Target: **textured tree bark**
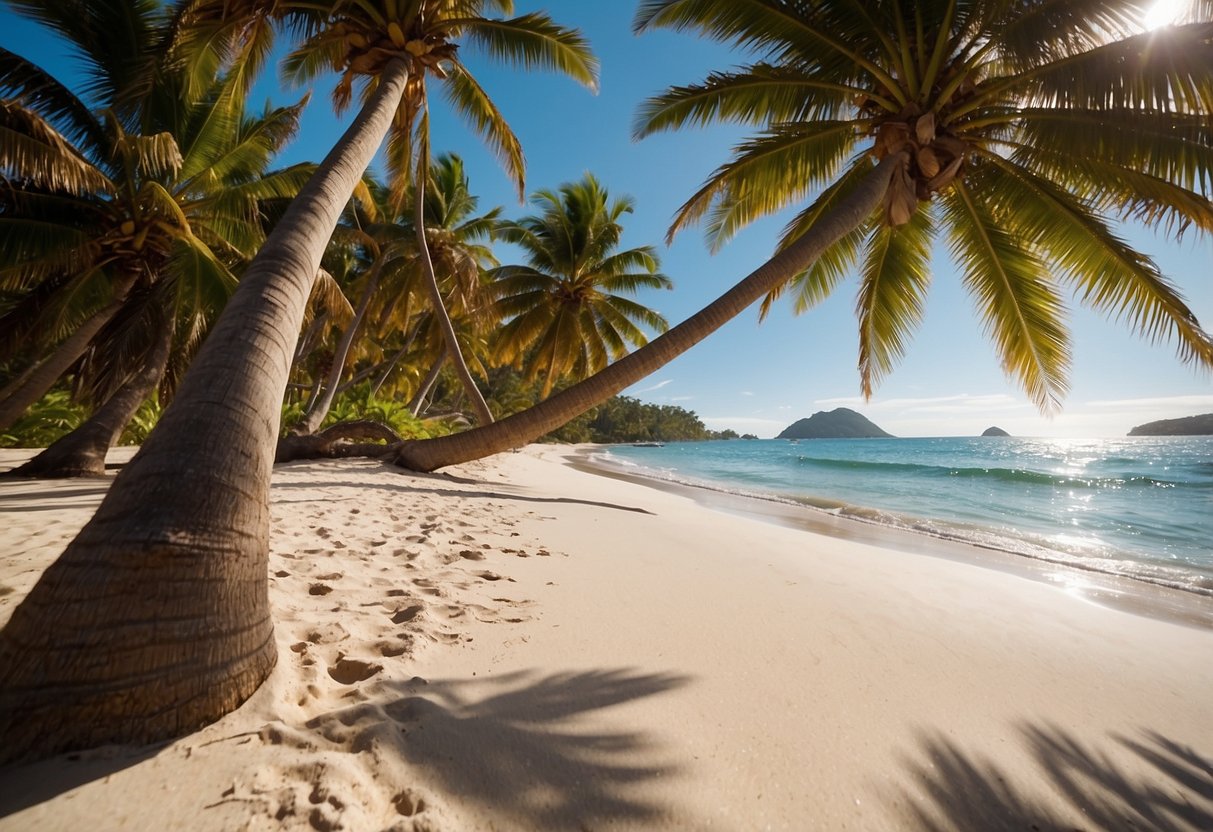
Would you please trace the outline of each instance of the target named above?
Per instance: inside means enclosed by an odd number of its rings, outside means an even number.
[[[134,281],[132,277],[115,287],[115,297],[111,302],[88,318],[66,339],[30,371],[0,392],[0,431],[9,428],[22,416],[27,409],[43,397],[63,375],[83,354],[94,337],[120,310]]]
[[[265,242],[184,378],[174,400],[140,452],[122,470],[93,518],[37,583],[0,634],[0,763],[108,743],[152,742],[193,730],[231,711],[255,691],[277,662],[268,599],[269,485],[284,392],[293,350],[319,261],[339,215],[390,126],[408,76],[407,65],[395,60],[380,77],[378,88]]]
[[[105,475],[105,456],[144,401],[156,388],[163,377],[171,350],[173,331],[170,324],[164,321],[155,343],[137,372],[81,425],[52,444],[27,463],[9,472],[8,476],[39,478],[67,478]]]
[[[865,220],[881,204],[897,165],[901,164],[904,153],[887,156],[853,192],[839,202],[838,206],[789,247],[781,251],[709,305],[654,340],[587,379],[526,410],[487,426],[443,437],[403,443],[396,455],[396,464],[412,470],[429,471],[522,446],[559,427],[645,377],[694,346],[771,291],[811,265],[826,248]]]
[[[428,170],[427,153],[419,153],[419,161],[414,183],[415,199],[415,223],[418,246],[426,287],[447,348],[447,354],[466,393],[481,425],[491,425],[494,419],[470,372],[459,345],[457,335],[445,307],[445,303],[440,290],[425,234],[424,215],[424,186]]]

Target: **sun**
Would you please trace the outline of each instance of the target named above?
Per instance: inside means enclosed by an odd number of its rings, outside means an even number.
[[[1186,0],[1156,0],[1146,11],[1141,24],[1148,30],[1152,30],[1178,22],[1186,10],[1187,4]]]

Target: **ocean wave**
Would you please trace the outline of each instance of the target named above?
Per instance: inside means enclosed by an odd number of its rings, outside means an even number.
[[[1070,474],[1057,474],[1021,468],[944,466],[915,463],[839,459],[799,456],[795,459],[799,464],[842,471],[899,472],[910,475],[923,475],[933,477],[984,479],[1000,482],[1051,486],[1055,487],[1100,489],[1130,487],[1173,488],[1184,487],[1213,488],[1213,483],[1199,483],[1162,479],[1139,474],[1125,474],[1118,476],[1086,477]]]
[[[639,465],[608,455],[595,456],[598,463],[641,478],[666,482],[729,495],[798,507],[816,513],[852,521],[970,545],[1053,564],[1141,581],[1206,596],[1213,596],[1213,578],[1205,567],[1189,564],[1193,570],[1179,568],[1153,560],[1146,560],[1110,546],[1100,546],[1097,554],[1087,545],[1067,545],[1058,539],[1009,529],[927,518],[836,500],[737,487],[691,477],[674,469]],[[962,469],[901,463],[857,462],[845,460],[823,460],[827,464],[841,464],[854,469],[899,467],[942,472],[965,471],[974,476],[1000,476],[1021,473],[1018,469]],[[1042,477],[1046,484],[1073,483],[1076,478],[1027,472]]]

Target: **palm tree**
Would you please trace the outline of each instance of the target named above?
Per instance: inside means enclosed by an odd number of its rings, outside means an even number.
[[[352,210],[349,224],[337,232],[365,251],[364,273],[355,314],[338,341],[323,390],[291,432],[300,436],[314,433],[323,422],[337,393],[358,332],[371,312],[377,331],[388,336],[403,332],[412,340],[422,334],[415,313],[420,305],[413,298],[427,291],[421,287],[427,281],[412,218],[398,215],[387,189],[373,186],[368,194],[374,201],[369,214],[364,207]],[[485,304],[481,285],[483,269],[496,263],[490,251],[478,242],[493,237],[500,209],[474,216],[479,200],[471,194],[461,157],[445,153],[431,164],[425,199],[427,248],[444,276],[443,307],[453,308],[465,318],[473,318]]]
[[[9,107],[30,130],[10,133],[3,152],[5,166],[19,171],[23,141],[45,151],[56,165],[72,164],[91,174],[74,188],[68,180],[29,176],[18,179],[4,196],[0,224],[0,242],[17,257],[0,271],[0,285],[30,289],[6,317],[13,334],[0,350],[15,348],[14,340],[58,332],[60,320],[79,320],[89,282],[124,286],[120,302],[106,304],[104,318],[94,313],[53,352],[0,407],[14,418],[73,366],[91,401],[105,405],[86,423],[14,473],[27,476],[76,476],[103,472],[105,452],[164,375],[175,330],[179,333],[178,362],[189,358],[236,283],[232,268],[249,259],[265,238],[259,208],[261,200],[288,197],[302,186],[312,166],[302,165],[267,174],[268,161],[294,135],[303,104],[268,109],[256,116],[243,115],[243,99],[234,74],[213,83],[196,102],[185,99],[180,75],[161,68],[137,113],[143,134],[129,135],[113,116],[119,103],[112,98],[94,111],[61,86],[59,100],[41,100],[30,92],[55,83],[47,73],[10,53],[0,52],[0,86],[16,88],[18,98]],[[76,133],[100,139],[73,144],[51,125],[65,102],[87,128]],[[136,58],[163,62],[162,31],[141,26]],[[120,310],[143,306],[149,297],[167,307],[151,317],[137,310],[124,316]],[[109,40],[77,43],[81,51],[111,48]],[[145,337],[148,319],[167,332]],[[121,389],[121,403],[109,399]]]
[[[270,233],[215,324],[155,430],[116,479],[95,515],[23,600],[0,635],[0,761],[111,742],[151,741],[187,732],[234,709],[260,685],[277,661],[268,598],[269,483],[283,396],[304,311],[326,244],[348,199],[396,119],[413,71],[436,58],[428,43],[414,38],[418,10],[508,8],[509,3],[367,2],[330,4],[341,15],[373,9],[379,21],[370,52],[350,41],[328,57],[368,81],[363,108]],[[521,66],[551,66],[590,79],[593,67],[582,38],[538,14],[511,21],[453,17],[432,34],[448,47],[456,36]],[[98,0],[58,0],[76,7],[80,27],[92,27]],[[240,25],[212,32],[211,44],[243,43]],[[257,0],[209,4],[212,9],[267,11]],[[336,25],[342,18],[300,11],[301,25],[322,18]],[[48,3],[31,0],[20,7],[36,16]],[[470,102],[487,100],[465,81]],[[110,34],[93,28],[94,39]]]
[[[511,14],[513,0],[378,0],[374,2],[317,4],[306,0],[248,0],[234,5],[230,0],[196,0],[192,17],[197,21],[224,21],[235,16],[258,21],[267,15],[290,23],[304,38],[284,65],[289,78],[306,83],[338,66],[344,68],[334,92],[334,103],[339,112],[351,103],[355,78],[380,74],[396,55],[403,55],[410,63],[410,75],[394,121],[386,154],[394,201],[399,209],[411,187],[420,258],[430,298],[452,364],[482,424],[492,423],[492,416],[463,358],[457,334],[442,303],[442,295],[421,228],[426,177],[429,166],[429,80],[438,80],[450,105],[483,137],[517,183],[520,199],[525,191],[522,149],[508,124],[459,56],[458,37],[525,67],[540,65],[558,69],[593,88],[597,66],[580,37],[553,24],[544,14],[532,13],[506,21],[484,18],[485,9]]]
[[[1199,20],[1149,33],[1135,27],[1149,2],[1048,4],[979,0],[970,3],[804,2],[797,0],[643,0],[634,21],[637,32],[662,27],[690,31],[746,49],[757,62],[655,96],[639,112],[636,135],[717,122],[737,122],[761,128],[680,208],[670,233],[704,219],[714,246],[756,218],[808,200],[786,229],[777,255],[704,310],[596,376],[490,428],[403,446],[399,464],[426,471],[529,442],[654,371],[753,303],[794,287],[802,309],[829,295],[854,263],[861,262],[858,301],[861,385],[865,395],[897,363],[923,311],[932,245],[942,232],[1006,370],[1044,411],[1055,408],[1065,391],[1069,354],[1062,289],[1069,288],[1083,303],[1121,320],[1152,340],[1173,339],[1184,362],[1213,366],[1213,342],[1154,263],[1115,233],[1117,219],[1158,223],[1175,235],[1213,229],[1213,208],[1207,196],[1213,174],[1213,25],[1203,4]]]
[[[496,345],[499,360],[527,368],[526,379],[531,382],[543,373],[542,397],[547,397],[558,378],[568,376],[583,379],[628,353],[628,346],[641,347],[649,341],[638,323],[663,333],[669,326],[661,315],[615,292],[673,288],[670,279],[657,272],[660,262],[650,246],[616,251],[622,235],[621,216],[634,210],[631,199],[609,199],[606,189],[588,172],[580,182],[563,184],[557,192],[542,189],[531,200],[542,213],[502,225],[500,237],[523,248],[528,265],[505,266],[493,271],[498,314],[509,321],[499,330]]]

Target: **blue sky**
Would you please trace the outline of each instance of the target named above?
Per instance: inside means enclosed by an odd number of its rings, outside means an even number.
[[[944,250],[934,258],[932,291],[924,322],[901,365],[865,404],[859,396],[856,325],[852,309],[857,285],[851,278],[827,302],[798,318],[784,303],[760,327],[755,308],[626,393],[646,401],[676,404],[694,411],[711,427],[772,436],[797,418],[841,406],[855,408],[894,434],[908,436],[970,435],[996,424],[1019,436],[1116,436],[1145,421],[1213,411],[1213,378],[1179,362],[1172,344],[1151,345],[1119,324],[1072,303],[1073,365],[1071,391],[1060,416],[1042,418],[1022,392],[1006,378]],[[767,259],[786,217],[776,217],[746,229],[717,255],[710,255],[698,230],[686,230],[667,248],[662,239],[673,214],[746,132],[732,127],[664,134],[633,142],[630,129],[639,102],[668,85],[696,82],[713,69],[726,69],[743,58],[719,46],[674,33],[630,34],[634,3],[577,0],[518,1],[518,13],[544,8],[561,23],[582,28],[602,63],[600,91],[595,95],[563,77],[521,73],[462,55],[518,133],[528,160],[528,191],[556,187],[591,170],[613,194],[633,196],[637,210],[625,219],[625,246],[658,245],[664,272],[675,281],[675,290],[640,297],[675,323],[692,314]],[[1213,323],[1213,238],[1190,235],[1178,244],[1139,228],[1125,228],[1127,236],[1155,258],[1166,275],[1178,285],[1207,330]],[[483,209],[500,204],[512,218],[527,210],[489,152],[434,96],[432,130],[434,150],[460,153]],[[321,158],[351,118],[334,116],[325,86],[314,91],[299,136],[283,157],[283,163]],[[69,81],[71,73],[61,50],[32,24],[0,10],[0,42]],[[255,92],[278,101],[293,100],[305,91],[281,91],[275,78],[266,78]]]

